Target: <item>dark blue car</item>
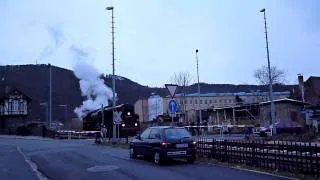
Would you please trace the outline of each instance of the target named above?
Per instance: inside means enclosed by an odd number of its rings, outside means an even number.
[[[137,136],[134,140],[130,142],[129,152],[131,158],[135,158],[138,155],[142,155],[146,157],[151,157],[155,164],[159,164],[168,159],[177,158],[185,158],[189,163],[193,163],[196,158],[196,144],[193,140],[191,134],[185,128],[181,127],[161,126],[151,127],[146,129],[142,134]]]

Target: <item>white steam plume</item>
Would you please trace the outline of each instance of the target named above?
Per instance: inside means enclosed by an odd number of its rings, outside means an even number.
[[[93,67],[85,61],[88,59],[88,53],[76,46],[72,45],[69,50],[72,52],[76,59],[76,62],[73,68],[75,76],[79,79],[80,88],[83,96],[85,97],[85,99],[80,107],[76,107],[74,111],[81,120],[86,114],[86,112],[90,111],[95,110],[101,107],[101,105],[108,106],[108,100],[112,98],[113,94],[111,89],[105,85],[103,80],[99,78],[101,75],[96,68]]]

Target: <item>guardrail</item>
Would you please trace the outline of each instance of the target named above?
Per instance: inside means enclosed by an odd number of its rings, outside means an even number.
[[[66,139],[94,139],[96,133],[100,133],[100,131],[82,131],[66,130],[57,130],[55,134],[55,138]]]
[[[216,139],[209,140],[206,138],[197,138],[197,152],[199,156],[211,158],[232,163],[238,163],[261,168],[299,173],[317,175],[318,178],[320,174],[320,149],[319,144],[313,143],[306,143],[282,141],[252,141],[230,140],[214,140]]]

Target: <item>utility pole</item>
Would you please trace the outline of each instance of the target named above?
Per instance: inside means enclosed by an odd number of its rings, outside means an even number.
[[[198,49],[196,49],[196,54],[197,68],[197,73],[198,87],[198,105],[199,113],[200,123],[202,120],[202,115],[200,107],[200,86],[199,77],[199,73],[198,58]]]
[[[266,16],[265,9],[263,9],[259,11],[264,13],[264,19],[265,35],[266,43],[267,55],[268,65],[269,83],[269,90],[271,105],[271,110],[272,128],[272,135],[275,134],[276,134],[276,123],[275,108],[273,94],[272,79],[271,74],[271,70],[269,54],[268,40],[267,27],[266,20]]]
[[[114,7],[110,6],[111,7],[107,7],[106,10],[111,10],[112,16],[111,15],[112,21],[112,33],[111,31],[112,35],[112,70],[113,74],[112,79],[113,98],[113,111],[114,113],[116,104],[115,93],[115,58],[114,49],[115,51],[114,42]],[[114,144],[116,141],[116,134],[117,128],[115,124],[113,122],[113,136],[112,140]]]
[[[52,115],[52,77],[51,64],[48,64],[49,68],[49,108],[50,106],[49,111],[49,129],[51,129]]]

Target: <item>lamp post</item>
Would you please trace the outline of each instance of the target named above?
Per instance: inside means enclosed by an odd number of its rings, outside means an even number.
[[[114,44],[114,7],[112,6],[108,7],[106,7],[106,11],[107,10],[111,11],[112,15],[111,16],[112,20],[111,24],[112,22],[112,33],[111,31],[112,35],[112,74],[113,72],[112,79],[112,85],[113,97],[112,106],[113,104],[113,109],[114,109],[116,105],[115,88],[115,61],[114,63],[115,59],[114,50],[115,49]],[[116,131],[117,129],[115,124],[113,124],[113,136],[112,140],[114,144],[116,140]]]
[[[270,60],[269,55],[268,38],[267,29],[265,8],[261,9],[260,12],[262,12],[264,16],[264,21],[265,33],[266,45],[267,55],[268,67],[269,85],[269,90],[271,105],[271,111],[272,129],[272,135],[275,134],[276,134],[276,129],[275,122],[276,124],[275,108],[273,95],[272,80],[271,73]]]
[[[202,120],[202,116],[200,104],[200,87],[199,76],[199,72],[198,57],[198,49],[196,49],[196,57],[197,69],[197,73],[198,87],[198,103],[199,115],[200,123]]]
[[[51,129],[52,112],[52,77],[51,64],[48,64],[49,68],[49,129]]]

